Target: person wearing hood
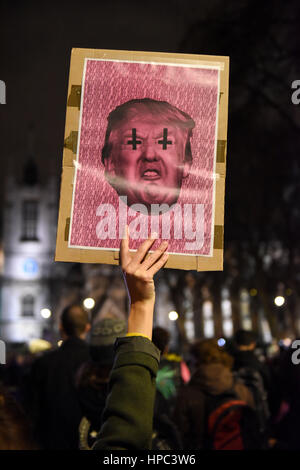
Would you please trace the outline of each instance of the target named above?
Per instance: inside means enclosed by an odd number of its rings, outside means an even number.
[[[195,342],[191,348],[191,354],[195,362],[195,370],[188,384],[181,389],[178,396],[174,414],[174,419],[181,431],[185,449],[201,449],[205,448],[206,432],[206,425],[209,412],[209,405],[213,400],[226,394],[235,395],[237,399],[243,401],[252,408],[254,405],[253,396],[248,388],[242,383],[236,380],[231,370],[233,363],[233,358],[222,349],[214,339],[210,339]]]

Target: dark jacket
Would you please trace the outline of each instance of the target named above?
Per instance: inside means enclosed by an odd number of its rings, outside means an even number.
[[[281,405],[285,404],[286,412],[284,413],[278,413],[274,424],[273,435],[277,440],[277,448],[287,450],[300,450],[300,435],[299,431],[300,411],[300,364],[293,363],[292,356],[296,350],[290,347],[283,355],[276,382],[275,383],[277,393]]]
[[[253,369],[259,372],[263,380],[264,386],[267,392],[270,387],[270,373],[268,367],[258,359],[254,352],[255,351],[242,351],[238,350],[233,353],[234,359],[234,363],[233,370],[237,371],[242,368],[248,368]]]
[[[204,447],[204,442],[206,427],[206,411],[207,395],[217,396],[234,390],[237,398],[244,401],[251,406],[253,406],[253,398],[250,391],[242,384],[234,381],[234,377],[230,369],[218,363],[200,365],[197,370],[193,375],[189,383],[181,389],[178,396],[174,414],[174,420],[181,432],[185,449],[200,449]]]
[[[151,341],[143,337],[124,337],[116,340],[114,365],[110,376],[109,391],[103,417],[103,424],[93,450],[144,450],[151,449],[153,412],[155,395],[155,381],[159,363],[160,353]]]
[[[65,341],[60,348],[53,351],[48,352],[36,360],[32,368],[30,381],[31,393],[33,398],[32,405],[35,421],[36,435],[42,448],[49,449],[78,449],[78,428],[82,413],[79,403],[75,386],[75,374],[81,364],[89,359],[88,345],[78,337],[72,337]]]
[[[110,371],[112,368],[112,362],[110,365],[106,364],[102,365],[93,361],[89,361],[81,366],[77,374],[77,378],[76,382],[79,401],[83,415],[79,427],[79,448],[82,450],[89,450],[93,445],[100,430],[102,422],[102,413],[105,406],[109,380]]]

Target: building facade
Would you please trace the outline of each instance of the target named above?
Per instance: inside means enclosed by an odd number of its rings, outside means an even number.
[[[7,342],[27,342],[35,338],[42,338],[49,325],[50,318],[44,318],[41,314],[42,309],[52,310],[52,290],[54,271],[54,256],[57,216],[57,190],[55,178],[51,179],[43,186],[39,181],[35,163],[31,160],[25,166],[22,180],[18,181],[12,176],[8,178],[5,193],[3,228],[3,252],[4,256],[2,272],[1,312],[0,323],[0,338]],[[50,313],[44,310],[45,316]]]

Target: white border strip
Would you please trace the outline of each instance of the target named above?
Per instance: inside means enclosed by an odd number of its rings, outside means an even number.
[[[78,128],[78,135],[76,155],[75,165],[75,173],[73,182],[72,199],[71,211],[70,220],[70,224],[68,242],[68,248],[75,248],[75,246],[71,245],[70,244],[72,228],[73,214],[74,205],[75,197],[75,192],[77,176],[79,155],[80,145],[81,129],[82,119],[83,107],[84,91],[85,81],[86,69],[87,59],[85,59],[83,72],[82,79],[81,97],[80,108],[80,114]]]
[[[88,250],[102,250],[109,251],[118,252],[121,250],[118,248],[98,247],[93,247],[81,246],[73,245],[69,248],[81,249]],[[207,255],[196,253],[185,253],[171,252],[167,250],[167,253],[172,255],[185,256],[191,256],[212,257],[212,255]],[[131,249],[128,251],[134,252],[138,251],[135,249]],[[153,253],[155,251],[149,250],[149,253]],[[144,241],[146,240],[142,239],[140,240]]]
[[[216,117],[215,134],[215,139],[214,160],[213,175],[217,174],[216,173],[217,148],[218,139],[218,134],[219,112],[220,90],[220,73],[218,70],[218,82],[217,103]],[[212,222],[211,231],[211,238],[210,255],[208,256],[213,256],[214,234],[215,209],[216,191],[216,178],[213,177],[213,191],[212,212],[212,217],[211,224]]]
[[[148,61],[132,60],[113,59],[91,58],[85,58],[85,61],[89,60],[98,61],[112,62],[125,63],[137,63],[151,65],[161,65],[178,67],[182,67],[211,69],[224,70],[224,64],[222,63],[219,64],[215,63],[213,65],[205,64],[192,64],[188,63],[188,59],[186,64],[181,63],[163,62]]]

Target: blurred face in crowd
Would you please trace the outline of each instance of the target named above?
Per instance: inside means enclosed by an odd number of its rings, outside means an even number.
[[[112,152],[106,163],[106,172],[110,182],[120,195],[126,195],[128,205],[142,203],[148,207],[152,204],[161,204],[165,203],[169,205],[176,203],[181,189],[182,180],[189,174],[190,162],[185,162],[185,147],[187,135],[186,131],[162,121],[150,115],[142,115],[120,124],[118,128],[112,131],[110,138],[112,145]]]

